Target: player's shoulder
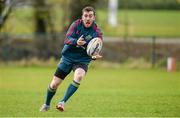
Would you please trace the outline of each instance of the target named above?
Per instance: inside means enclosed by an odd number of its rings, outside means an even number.
[[[80,25],[82,23],[82,19],[78,19],[73,22],[73,23],[77,25]]]
[[[101,30],[96,23],[94,23],[93,28],[96,32],[101,32]]]
[[[93,30],[97,33],[98,37],[100,37],[102,40],[102,36],[103,34],[101,30],[97,25],[97,24],[94,23]]]
[[[81,19],[76,19],[78,20],[73,21],[70,26],[70,29],[74,28],[72,29],[74,29],[78,27],[82,24],[81,21],[82,23]]]

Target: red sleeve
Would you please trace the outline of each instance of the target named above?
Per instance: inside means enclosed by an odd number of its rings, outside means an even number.
[[[71,24],[66,34],[66,37],[64,43],[67,44],[72,45],[76,45],[77,39],[74,37],[76,37],[75,34],[77,25],[78,27],[79,21],[80,20],[77,20]]]

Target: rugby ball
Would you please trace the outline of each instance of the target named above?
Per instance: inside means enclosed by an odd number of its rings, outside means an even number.
[[[103,43],[101,39],[97,37],[95,38],[94,38],[89,42],[87,46],[87,50],[86,50],[88,55],[91,56],[93,56],[101,51]]]

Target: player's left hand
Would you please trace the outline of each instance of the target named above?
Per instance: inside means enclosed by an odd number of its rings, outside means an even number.
[[[93,56],[92,55],[92,59],[96,60],[97,59],[101,59],[103,57],[101,55],[97,54]]]

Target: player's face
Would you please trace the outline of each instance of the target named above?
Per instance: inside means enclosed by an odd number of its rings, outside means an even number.
[[[82,18],[84,25],[86,28],[90,27],[95,19],[95,17],[93,11],[88,11],[90,12],[84,11],[86,12],[83,12]]]

